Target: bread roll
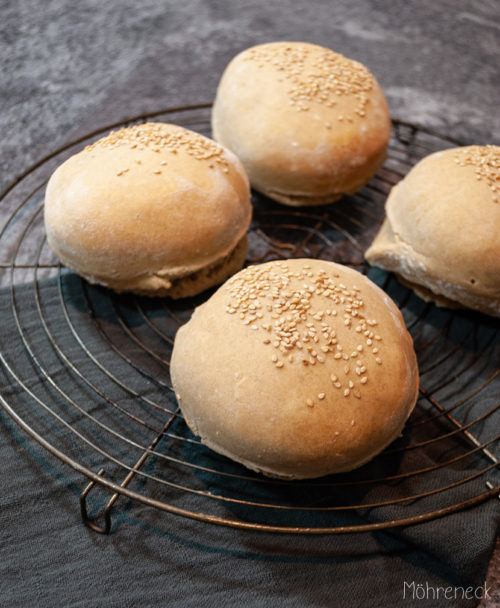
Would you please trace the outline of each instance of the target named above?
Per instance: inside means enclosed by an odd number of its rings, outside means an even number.
[[[296,42],[274,42],[250,48],[237,55],[228,65],[219,84],[212,112],[213,137],[238,155],[248,173],[252,186],[278,202],[294,206],[330,203],[361,188],[384,162],[391,126],[389,112],[383,92],[370,71],[361,64],[320,46]]]
[[[286,261],[276,261],[246,268],[227,281],[206,303],[196,309],[190,321],[178,330],[171,360],[171,378],[179,404],[189,428],[210,448],[268,476],[293,479],[312,478],[353,469],[370,460],[399,435],[416,402],[418,387],[418,369],[412,341],[398,309],[386,294],[362,274],[341,265],[319,260],[298,259]]]
[[[234,154],[207,138],[178,126],[161,123],[147,123],[112,132],[68,159],[52,175],[47,186],[45,202],[45,223],[48,242],[62,263],[93,283],[99,283],[120,292],[127,291],[153,296],[183,297],[195,294],[222,281],[242,267],[247,251],[246,233],[251,217],[249,183],[243,167]]]
[[[386,218],[376,238],[365,254],[369,263],[395,273],[403,283],[413,288],[423,299],[433,301],[441,306],[470,308],[496,317],[500,317],[500,146],[468,146],[434,153],[421,160],[391,192],[386,203]]]

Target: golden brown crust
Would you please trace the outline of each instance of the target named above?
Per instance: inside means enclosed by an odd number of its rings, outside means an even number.
[[[307,478],[350,470],[368,461],[399,435],[416,402],[418,386],[418,370],[412,343],[399,311],[387,295],[361,274],[337,264],[316,260],[290,260],[249,267],[228,280],[208,301],[195,311],[190,321],[180,329],[176,337],[171,363],[172,380],[182,411],[189,426],[209,447],[267,475],[288,478]]]
[[[127,290],[158,295],[164,294],[166,284],[200,271],[219,262],[230,254],[244,237],[250,221],[251,209],[248,179],[241,164],[233,154],[207,138],[178,126],[161,123],[147,123],[112,133],[70,158],[55,171],[48,183],[45,204],[45,222],[48,242],[63,263],[91,281],[103,284],[119,291]]]
[[[394,272],[413,287],[418,293],[442,306],[448,306],[449,302],[495,316],[500,316],[500,186],[500,146],[468,146],[435,153],[420,161],[399,184],[392,189],[386,204],[386,218],[376,238],[364,255],[371,264]]]
[[[246,169],[253,187],[279,202],[295,205],[322,204],[333,201],[362,187],[384,162],[390,131],[390,119],[385,97],[374,77],[364,66],[320,46],[294,42],[276,42],[250,48],[237,55],[226,68],[219,85],[212,113],[212,129],[214,138],[237,154]]]

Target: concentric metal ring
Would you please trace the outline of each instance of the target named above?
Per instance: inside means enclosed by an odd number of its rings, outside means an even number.
[[[471,312],[441,310],[422,301],[390,275],[367,267],[363,255],[383,219],[385,198],[393,185],[422,157],[434,151],[460,144],[437,133],[395,120],[388,160],[371,182],[358,193],[329,206],[303,209],[285,208],[254,193],[254,217],[249,234],[250,248],[248,264],[297,256],[336,260],[369,275],[398,303],[415,343],[421,374],[420,399],[402,437],[371,463],[352,473],[303,482],[276,481],[257,475],[205,448],[187,429],[170,386],[169,361],[176,330],[209,294],[180,301],[154,300],[118,294],[92,286],[60,266],[46,243],[43,222],[43,189],[53,169],[63,160],[110,129],[151,119],[175,123],[209,135],[210,104],[201,105],[160,111],[99,129],[46,156],[17,178],[0,195],[6,219],[0,231],[0,279],[3,322],[7,324],[11,343],[0,345],[0,357],[7,381],[0,394],[0,403],[10,416],[45,449],[92,481],[82,496],[82,510],[87,524],[99,531],[110,531],[110,509],[121,495],[176,515],[244,529],[307,534],[359,532],[419,523],[473,506],[499,494],[498,461],[494,453],[498,438],[500,399],[498,384],[500,343],[498,327],[491,319]],[[88,516],[86,502],[93,483],[104,487],[113,495],[104,511],[106,524],[103,528]]]

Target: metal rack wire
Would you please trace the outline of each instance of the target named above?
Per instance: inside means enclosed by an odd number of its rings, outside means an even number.
[[[179,516],[242,529],[311,534],[360,532],[415,524],[477,505],[500,494],[498,460],[493,451],[498,438],[500,401],[499,376],[500,347],[499,328],[495,320],[471,312],[443,310],[424,302],[386,273],[367,267],[363,254],[383,219],[385,197],[391,188],[416,161],[432,151],[460,144],[429,130],[395,120],[387,163],[364,189],[331,206],[289,210],[255,194],[248,263],[291,257],[314,257],[339,261],[367,274],[385,289],[399,306],[415,342],[421,374],[420,398],[402,436],[371,463],[352,473],[303,482],[275,481],[251,472],[204,447],[186,428],[170,385],[169,361],[176,330],[209,294],[180,301],[156,300],[118,294],[90,285],[58,264],[46,243],[43,222],[43,189],[53,169],[64,159],[111,128],[152,119],[173,122],[209,135],[210,104],[201,105],[159,111],[95,131],[46,156],[13,181],[0,196],[4,221],[0,233],[0,277],[2,322],[10,327],[10,343],[0,344],[0,361],[9,383],[0,391],[0,405],[34,440],[90,481],[81,494],[80,505],[84,522],[99,533],[111,531],[111,511],[120,495]],[[97,483],[109,493],[109,499],[99,514],[90,513],[92,490]]]

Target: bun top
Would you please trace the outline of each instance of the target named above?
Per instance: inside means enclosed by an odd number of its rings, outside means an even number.
[[[213,136],[238,155],[250,176],[252,185],[265,191],[271,183],[274,190],[282,192],[310,192],[320,195],[353,190],[353,165],[371,176],[383,157],[391,126],[386,100],[375,78],[366,67],[331,50],[314,44],[299,42],[273,42],[249,48],[234,57],[225,70],[218,87],[212,118]],[[357,188],[361,185],[357,174]]]
[[[49,243],[66,265],[105,284],[134,285],[156,274],[172,278],[195,272],[228,254],[245,234],[250,221],[251,211],[248,177],[235,155],[210,139],[176,125],[161,123],[147,123],[114,131],[68,159],[54,172],[47,186],[45,206],[45,221]]]
[[[186,421],[208,446],[253,468],[274,476],[291,477],[314,477],[355,468],[373,457],[399,434],[416,401],[418,385],[418,370],[412,342],[399,311],[387,295],[362,274],[343,266],[320,260],[297,259],[248,267],[231,278],[204,304],[196,310],[191,320],[178,331],[171,362],[172,380]]]
[[[428,287],[433,291],[461,304],[491,314],[500,314],[500,147],[472,145],[433,153],[422,160],[392,190],[386,204],[387,227],[366,253],[368,259],[379,266],[379,259],[392,257],[396,271],[406,278]],[[403,261],[408,259],[410,266]]]

